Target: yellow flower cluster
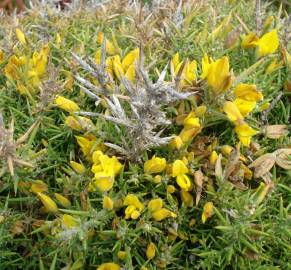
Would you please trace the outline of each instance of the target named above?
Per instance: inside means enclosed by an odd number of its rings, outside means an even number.
[[[225,92],[231,87],[232,81],[232,75],[229,69],[229,62],[228,57],[225,56],[215,61],[206,54],[205,54],[202,59],[202,70],[201,79],[206,79],[208,84],[215,95],[217,95]]]
[[[175,160],[172,166],[172,177],[176,177],[176,181],[177,183],[183,190],[187,191],[189,190],[191,186],[191,182],[187,174],[190,171],[182,160]]]
[[[237,134],[240,140],[243,145],[248,147],[250,145],[251,137],[259,133],[252,128],[244,121],[244,117],[245,117],[255,108],[256,102],[263,99],[262,93],[258,91],[255,85],[243,84],[239,84],[234,90],[235,99],[234,102],[228,101],[224,102],[223,110],[226,114],[230,121],[234,123],[235,127],[235,131]]]
[[[13,81],[17,86],[17,90],[22,94],[26,95],[30,93],[35,93],[36,89],[40,84],[42,78],[45,73],[48,59],[49,49],[48,45],[44,45],[39,52],[35,51],[30,58],[28,55],[24,55],[17,56],[16,54],[11,56],[8,60],[7,64],[4,68],[4,73],[8,80]]]
[[[173,140],[170,143],[170,147],[174,148],[175,149],[179,149],[183,146],[188,143],[196,136],[201,132],[202,128],[199,117],[203,116],[206,111],[206,107],[204,106],[200,106],[195,110],[193,110],[184,118],[183,123],[183,128],[178,136],[175,136]]]
[[[244,48],[257,48],[257,54],[260,58],[261,57],[274,53],[278,49],[279,45],[279,41],[278,34],[276,29],[273,29],[273,30],[265,34],[260,38],[255,34],[256,33],[251,32],[244,36],[240,45]]]
[[[122,76],[123,76],[130,81],[135,81],[135,61],[137,61],[139,57],[139,50],[137,47],[124,56],[122,60],[121,59],[119,53],[120,50],[117,44],[114,46],[110,40],[106,39],[106,52],[111,55],[111,56],[106,59],[106,69],[108,73],[113,77],[111,78],[117,78],[120,82]],[[101,62],[101,49],[98,49],[95,55],[95,62],[100,65]],[[98,35],[97,41],[100,45],[103,43],[104,35],[101,31]]]
[[[113,186],[115,177],[119,174],[122,168],[122,164],[119,162],[115,156],[110,157],[106,155],[102,152],[102,151],[98,150],[93,152],[92,158],[93,162],[93,165],[91,170],[95,175],[93,179],[90,183],[88,189],[90,191],[96,191],[96,188],[97,189],[103,192],[109,191]]]
[[[166,208],[163,207],[163,201],[161,198],[157,198],[149,201],[147,207],[150,213],[151,218],[152,218],[156,221],[161,221],[167,218],[172,217],[174,218],[178,216],[177,215],[171,211]],[[145,206],[138,198],[137,196],[132,194],[128,194],[125,198],[123,203],[125,207],[126,206],[127,206],[125,210],[125,219],[136,219],[140,216],[142,211],[144,210]]]
[[[185,86],[192,86],[196,78],[197,68],[197,64],[196,60],[190,61],[187,59],[183,61],[180,60],[180,56],[177,52],[172,59],[170,64],[171,72],[172,76],[176,76],[180,75],[180,87],[182,88]]]

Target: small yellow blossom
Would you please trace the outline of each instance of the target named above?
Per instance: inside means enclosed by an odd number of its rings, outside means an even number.
[[[114,209],[113,208],[113,204],[114,206],[113,200],[108,196],[104,196],[103,199],[103,209],[110,210]]]
[[[257,89],[256,85],[244,84],[240,83],[242,84],[238,84],[234,90],[234,93],[237,98],[240,98],[249,101],[259,101],[263,99],[263,96],[261,92],[257,90]]]
[[[161,183],[162,179],[161,175],[156,175],[153,180],[154,183],[157,184]]]
[[[211,217],[213,214],[213,207],[214,207],[212,202],[208,202],[204,205],[203,210],[203,211],[201,219],[203,224],[207,221],[207,219]]]
[[[239,138],[239,139],[244,146],[249,147],[251,141],[251,137],[257,134],[259,132],[251,128],[248,124],[244,123],[240,125],[238,125],[235,127],[235,131],[237,134]]]
[[[223,110],[226,114],[230,121],[239,123],[239,122],[243,121],[244,118],[241,113],[237,107],[233,102],[227,101],[224,103]]]
[[[266,70],[266,73],[269,74],[270,74],[275,70],[283,66],[283,61],[278,62],[275,58],[268,66]]]
[[[175,136],[171,141],[169,144],[169,145],[172,149],[176,149],[178,150],[183,146],[183,142],[180,136]]]
[[[214,61],[206,54],[205,53],[202,59],[202,74],[200,76],[201,79],[206,79],[209,73],[210,68],[211,64]]]
[[[278,30],[274,29],[273,30],[269,32],[264,35],[257,41],[258,51],[258,56],[262,57],[263,56],[274,53],[278,49],[279,45],[279,40],[278,36],[277,31]]]
[[[120,270],[120,266],[118,264],[111,262],[107,262],[109,263],[104,263],[100,265],[97,269],[98,270]]]
[[[169,217],[173,217],[173,218],[177,217],[177,215],[169,210],[165,208],[162,208],[152,213],[152,217],[153,217],[155,221],[160,221],[164,219]]]
[[[245,36],[243,36],[241,44],[242,49],[243,48],[255,48],[257,46],[257,42],[259,39],[256,34],[251,32],[252,33],[250,33]]]
[[[191,196],[190,192],[183,190],[181,190],[180,195],[181,193],[181,198],[184,204],[188,207],[193,207],[194,203],[194,199],[192,195]]]
[[[136,48],[131,51],[125,56],[124,57],[121,63],[121,65],[124,71],[128,70],[130,66],[133,66],[134,68],[134,62],[138,60],[139,56],[139,48]]]
[[[167,192],[171,194],[175,192],[176,190],[175,186],[171,185],[168,185],[167,188]]]
[[[150,174],[161,173],[166,167],[166,160],[165,158],[161,158],[154,156],[149,160],[147,160],[144,164],[144,172],[148,174]]]
[[[27,43],[26,40],[24,33],[18,28],[17,27],[15,31],[16,33],[17,38],[23,46],[24,45]]]
[[[0,65],[4,60],[4,53],[2,49],[0,47]]]
[[[118,251],[117,256],[119,259],[124,260],[126,259],[126,252],[124,251]]]
[[[37,194],[38,198],[40,199],[43,204],[45,208],[48,212],[56,213],[58,210],[58,208],[55,202],[48,196],[40,192],[38,193]]]
[[[128,207],[125,210],[125,219],[130,219],[128,218],[136,219],[140,216],[141,212],[144,208],[144,205],[139,201],[138,197],[132,194],[128,194],[124,200],[123,204]]]
[[[233,147],[232,147],[228,145],[224,145],[221,147],[221,151],[225,156],[229,156],[232,151],[233,151]]]
[[[198,127],[199,129],[200,125],[200,122],[198,117],[192,117],[189,115],[184,119],[183,124],[185,129],[186,127],[186,129]]]
[[[111,55],[118,53],[118,50],[116,50],[115,46],[106,38],[105,44],[106,50],[107,53]],[[104,37],[104,33],[100,32],[99,31],[97,38],[97,40],[98,44],[102,45]]]
[[[83,174],[86,170],[85,166],[82,164],[74,161],[70,161],[70,164],[72,168],[73,168],[75,172],[79,174]]]
[[[256,102],[254,101],[249,101],[244,99],[238,98],[236,98],[233,103],[234,103],[239,110],[242,116],[244,117],[248,116],[249,113],[255,108],[256,104]]]
[[[67,214],[64,214],[62,217],[62,224],[68,229],[70,229],[77,226],[78,225],[78,221],[72,216]]]
[[[92,153],[97,150],[99,150],[103,151],[107,148],[103,145],[105,144],[97,143],[97,139],[94,135],[88,134],[90,135],[82,136],[75,136],[75,137],[77,140],[77,142],[81,149],[85,157],[90,161],[92,160]]]
[[[156,247],[154,243],[152,242],[150,242],[147,247],[146,254],[147,259],[152,260],[155,256],[156,251]]]
[[[60,203],[58,204],[60,204],[64,207],[67,208],[71,206],[71,204],[70,200],[65,197],[62,195],[58,193],[55,193],[56,200]]]
[[[229,89],[231,85],[232,81],[232,76],[229,70],[229,62],[228,57],[222,57],[222,58],[215,61],[211,63],[209,67],[208,67],[206,79],[208,84],[211,88],[215,94],[219,94],[223,93]]]
[[[158,198],[159,199],[152,199],[148,204],[148,209],[152,212],[153,212],[162,208],[163,207],[163,203],[162,199]]]
[[[180,175],[188,173],[189,170],[188,169],[185,164],[182,160],[175,160],[173,164],[172,172],[172,176],[175,177],[179,176]]]
[[[134,65],[130,65],[126,71],[124,77],[128,80],[132,82],[135,80],[135,67]]]
[[[176,214],[165,208],[163,208],[163,200],[160,198],[156,198],[158,199],[153,199],[149,202],[148,207],[148,208],[151,213],[152,218],[156,221],[160,221],[166,218],[171,217],[176,217]]]
[[[47,184],[40,180],[37,180],[33,183],[32,184],[30,190],[32,192],[36,194],[40,192],[44,192],[48,191],[48,187]]]
[[[79,106],[73,101],[70,100],[62,96],[57,96],[54,102],[58,107],[70,113],[76,112],[80,110]]]
[[[182,160],[175,160],[173,164],[172,171],[172,177],[176,177],[176,181],[179,186],[183,189],[187,191],[190,187],[191,186],[191,182],[188,176],[186,175],[188,172],[189,171],[185,164]]]
[[[216,151],[212,151],[210,156],[209,159],[211,165],[215,165],[218,157],[218,155]]]

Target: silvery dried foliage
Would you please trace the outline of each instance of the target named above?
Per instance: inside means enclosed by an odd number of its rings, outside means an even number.
[[[127,80],[125,77],[121,76],[121,81],[124,88],[126,96],[120,90],[121,87],[113,83],[111,78],[106,70],[105,59],[105,38],[102,45],[101,61],[100,65],[95,64],[90,58],[88,63],[79,57],[73,54],[74,57],[82,67],[94,77],[100,83],[100,89],[80,75],[74,76],[80,83],[81,89],[97,102],[102,94],[111,112],[111,116],[105,115],[99,115],[109,121],[113,122],[117,125],[123,126],[126,130],[125,137],[121,140],[124,142],[120,146],[110,143],[106,143],[106,145],[120,152],[128,158],[135,161],[141,160],[142,154],[145,150],[169,143],[173,136],[162,137],[164,127],[172,123],[167,118],[165,113],[162,109],[162,106],[166,105],[178,100],[182,100],[187,98],[194,93],[182,93],[175,90],[173,85],[164,81],[167,70],[167,65],[156,82],[152,82],[149,77],[148,73],[143,66],[143,55],[141,52],[139,61],[136,64],[136,81],[134,84]],[[107,86],[110,82],[114,89],[110,91]],[[98,115],[100,114],[82,113],[86,115]],[[121,135],[121,130],[117,128],[117,132]],[[124,108],[130,107],[129,111]]]
[[[21,145],[23,143],[27,140],[29,135],[34,129],[38,124],[39,122],[37,121],[27,130],[25,134],[20,137],[15,141],[14,138],[14,120],[12,119],[7,130],[5,127],[3,116],[1,112],[0,113],[0,162],[6,162],[7,166],[8,169],[12,177],[13,175],[14,177],[14,165],[16,164],[19,166],[33,167],[34,166],[30,163],[21,159],[18,155],[17,150]]]

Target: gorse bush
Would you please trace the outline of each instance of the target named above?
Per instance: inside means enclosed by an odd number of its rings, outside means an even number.
[[[259,1],[119,1],[74,1],[62,11],[52,1],[36,3],[19,15],[1,15],[0,20],[0,217],[0,269],[96,269],[100,270],[141,269],[285,269],[291,268],[290,251],[290,157],[291,153],[289,132],[290,110],[290,67],[291,63],[288,21],[288,4],[275,5]]]

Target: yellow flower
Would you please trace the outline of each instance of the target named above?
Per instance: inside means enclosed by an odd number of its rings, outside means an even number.
[[[180,136],[175,136],[171,141],[169,144],[169,145],[172,149],[176,149],[178,150],[183,146],[183,142]]]
[[[184,119],[183,124],[186,129],[194,128],[198,128],[200,127],[200,123],[199,118],[195,117],[192,117],[189,115]]]
[[[15,31],[16,33],[17,38],[23,46],[24,45],[26,44],[26,39],[24,33],[18,28],[17,27]]]
[[[274,29],[273,30],[267,33],[260,38],[257,43],[258,49],[258,56],[262,57],[263,56],[274,53],[278,49],[279,45],[279,41],[277,31],[278,30]]]
[[[196,135],[200,133],[202,129],[201,127],[197,128],[199,127],[196,127],[192,128],[183,128],[180,133],[179,136],[182,142],[185,143],[186,143],[193,139]]]
[[[179,67],[180,61],[180,57],[178,51],[174,56],[171,61],[171,68],[175,75],[177,74],[176,72],[178,65]]]
[[[37,194],[38,198],[40,199],[45,208],[48,212],[56,213],[58,210],[58,208],[55,202],[48,196],[40,192],[38,193]]]
[[[55,193],[56,200],[64,207],[67,208],[71,206],[71,204],[70,200],[58,193]]]
[[[0,47],[0,65],[4,60],[4,53]]]
[[[192,195],[187,191],[183,190],[181,190],[181,198],[184,204],[188,207],[193,207],[194,203],[194,199]]]
[[[201,219],[203,224],[207,221],[207,219],[211,217],[213,214],[213,207],[214,207],[212,202],[208,202],[204,205],[203,210],[203,211]]]
[[[76,172],[79,174],[83,174],[86,170],[85,166],[82,164],[74,161],[70,161],[70,164],[71,166],[74,170]]]
[[[142,211],[144,209],[144,205],[139,201],[138,197],[132,194],[128,194],[124,200],[123,204],[126,205],[131,205],[135,206],[138,210]]]
[[[115,47],[106,37],[105,47],[106,45],[106,52],[111,55],[118,53],[118,49],[117,51]],[[98,34],[97,40],[98,44],[102,45],[104,37],[104,33],[100,32]]]
[[[156,247],[154,243],[152,242],[150,242],[147,247],[146,254],[147,259],[151,260],[152,259],[155,257],[156,249]]]
[[[238,84],[234,90],[234,93],[237,98],[240,98],[249,101],[259,101],[263,99],[263,96],[261,92],[257,90],[257,89],[256,85],[242,84]]]
[[[112,262],[107,262],[109,263],[104,263],[100,265],[97,269],[98,270],[120,270],[120,266],[119,265]]]
[[[210,156],[209,159],[211,165],[215,165],[218,157],[218,155],[216,151],[212,151]]]
[[[283,61],[278,62],[275,58],[268,66],[266,70],[266,73],[269,74],[270,74],[275,70],[282,66],[283,66]],[[0,62],[1,64],[1,60]]]
[[[64,224],[64,226],[68,229],[70,229],[77,226],[78,224],[77,220],[72,216],[67,214],[64,214],[62,217],[62,224]]]
[[[114,206],[113,200],[108,196],[104,196],[103,199],[103,209],[110,210],[114,209],[113,208],[113,204]]]
[[[254,101],[248,101],[240,98],[236,98],[234,101],[234,103],[239,110],[242,116],[245,117],[255,108],[256,104],[256,102]]]
[[[208,76],[211,64],[213,62],[211,58],[210,59],[206,53],[205,53],[202,59],[202,74],[200,76],[201,80],[202,79],[208,78],[206,77]]]
[[[100,172],[95,173],[94,180],[89,184],[91,184],[89,187],[89,191],[93,191],[96,189],[93,187],[97,187],[100,191],[104,192],[108,191],[113,187],[114,181],[114,176],[109,172],[102,171]]]
[[[191,182],[189,178],[186,174],[180,174],[182,175],[178,175],[176,178],[176,181],[177,183],[182,189],[187,191],[191,186]]]
[[[97,143],[97,139],[95,136],[91,135],[88,135],[84,137],[82,136],[75,136],[75,137],[77,140],[78,145],[80,146],[83,153],[86,158],[91,161],[92,159],[92,155],[93,151],[98,150],[105,150],[105,146],[103,144]]]
[[[126,259],[126,252],[124,251],[118,251],[117,255],[119,259],[124,260]]]
[[[155,221],[160,221],[164,219],[169,217],[173,217],[173,218],[177,217],[177,215],[169,210],[165,208],[162,208],[152,213],[152,217],[153,217]]]
[[[135,79],[135,67],[134,65],[130,65],[126,71],[126,72],[124,76],[126,79],[133,82]]]
[[[32,184],[30,190],[32,192],[36,194],[40,192],[44,192],[48,191],[48,188],[47,183],[46,185],[43,181],[39,180],[37,180],[33,183]]]
[[[130,219],[128,218],[137,219],[140,215],[141,211],[144,209],[144,205],[139,201],[138,197],[132,194],[128,194],[124,200],[123,204],[128,207],[125,210],[125,219]]]
[[[251,32],[252,33],[250,33],[245,36],[243,36],[241,44],[242,49],[243,48],[253,48],[257,46],[257,42],[259,39],[256,34]]]
[[[221,149],[221,151],[225,156],[229,156],[232,151],[233,151],[233,147],[232,147],[228,145],[223,145]]]
[[[197,62],[194,60],[190,62],[189,62],[187,58],[186,61],[182,71],[181,72],[181,79],[180,83],[181,87],[185,86],[186,85],[191,85],[194,80],[195,80],[196,76],[197,66]],[[181,61],[180,63],[180,58],[179,53],[176,53],[172,59],[171,62],[171,69],[172,75],[177,76],[184,62],[185,61]]]
[[[166,167],[166,160],[165,158],[161,158],[154,156],[149,160],[147,160],[144,164],[144,172],[148,174],[150,174],[161,173]]]
[[[159,199],[154,199],[150,200],[150,202],[148,204],[148,209],[152,212],[153,212],[162,208],[163,207],[163,203],[162,199],[158,198]]]
[[[189,63],[188,61],[187,61],[184,68],[182,75],[183,80],[181,82],[181,86],[187,85],[191,85],[193,81],[194,81],[196,77],[197,67],[197,62],[194,60]]]
[[[238,123],[242,122],[244,118],[243,117],[241,113],[237,107],[233,102],[227,101],[224,103],[223,110],[226,114],[230,121],[237,123]]]
[[[189,170],[188,169],[182,160],[175,160],[173,164],[172,171],[172,176],[175,177],[188,173]]]
[[[119,55],[115,55],[114,57],[113,55],[113,70],[116,77],[120,80],[121,80],[121,76],[124,76],[124,72],[125,73],[123,68],[121,62]]]
[[[69,100],[62,96],[57,96],[54,102],[58,107],[68,112],[72,113],[80,110],[79,106],[73,101]]]
[[[251,128],[248,124],[244,123],[235,127],[235,131],[237,134],[239,138],[239,139],[243,145],[249,147],[251,139],[251,137],[257,134],[259,132]]]
[[[153,182],[156,184],[157,184],[161,183],[162,179],[163,178],[159,175],[157,175],[153,178]]]
[[[130,66],[133,66],[134,69],[134,63],[137,59],[138,61],[139,55],[139,48],[135,48],[135,49],[131,51],[125,56],[124,57],[121,64],[122,67],[125,71],[129,69]]]
[[[167,192],[171,194],[175,192],[176,190],[175,186],[171,185],[168,185],[167,188]]]
[[[229,70],[229,64],[228,57],[222,57],[222,58],[215,61],[211,63],[208,72],[206,79],[208,84],[216,95],[224,92],[228,90],[230,87],[232,82],[232,78],[231,74]]]
[[[71,116],[66,117],[65,124],[69,127],[74,130],[81,131],[82,129],[80,124],[78,120],[77,121],[77,117],[73,116],[69,115]]]

